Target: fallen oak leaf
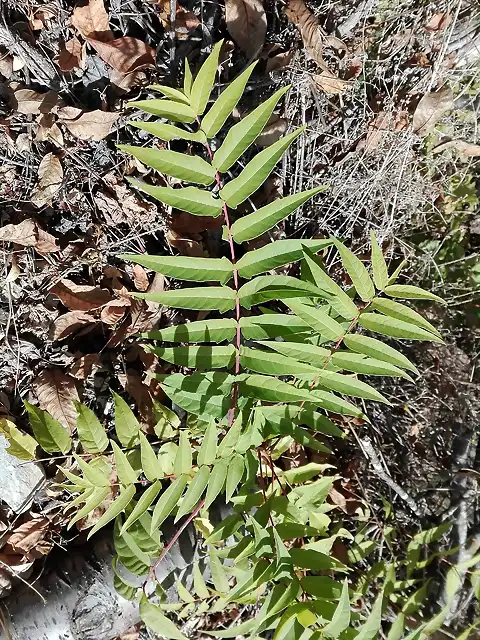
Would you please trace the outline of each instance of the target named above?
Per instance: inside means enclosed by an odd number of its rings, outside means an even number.
[[[52,153],[48,153],[42,159],[38,168],[38,182],[31,197],[31,203],[40,208],[51,203],[60,190],[63,182],[63,169],[59,158]]]
[[[98,141],[102,140],[110,134],[113,125],[119,118],[121,114],[107,112],[100,110],[96,110],[89,112],[85,112],[75,107],[64,107],[58,110],[59,121],[76,137],[82,140]]]
[[[64,339],[86,325],[96,323],[97,321],[95,317],[82,311],[72,311],[61,315],[55,321],[52,327],[52,339],[55,341]]]
[[[43,370],[33,381],[32,386],[39,403],[40,408],[46,411],[63,425],[71,434],[76,427],[77,413],[75,406],[75,401],[79,402],[79,398],[74,378],[64,372],[60,369]]]
[[[92,46],[103,61],[114,69],[122,73],[127,73],[146,68],[154,68],[156,61],[156,53],[154,49],[142,41],[132,37],[125,36],[107,42],[103,42],[92,38],[87,38],[87,42]]]
[[[115,39],[109,27],[109,17],[105,7],[104,0],[84,0],[77,4],[71,18],[71,23],[79,32],[85,38],[94,38],[101,41],[107,41]]]
[[[74,311],[90,311],[102,307],[113,299],[110,292],[99,287],[88,285],[79,285],[68,279],[61,279],[49,292],[58,297],[64,306]]]
[[[227,29],[229,33],[238,45],[244,50],[248,57],[252,57],[258,54],[264,45],[267,27],[267,20],[262,0],[225,0],[225,17]]]
[[[420,100],[415,110],[413,117],[413,131],[418,135],[423,137],[429,134],[434,128],[436,124],[445,113],[453,108],[453,94],[450,88],[444,87],[437,91],[426,93]]]

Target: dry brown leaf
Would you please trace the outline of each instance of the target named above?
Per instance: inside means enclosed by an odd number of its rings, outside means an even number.
[[[129,302],[124,300],[113,300],[103,307],[101,313],[101,321],[105,324],[113,326],[118,324],[124,317],[126,312],[130,306]]]
[[[450,88],[444,87],[439,90],[425,94],[420,100],[415,110],[413,117],[413,131],[420,136],[426,136],[434,129],[435,125],[447,111],[453,108],[453,94]]]
[[[52,113],[39,116],[38,121],[38,129],[35,138],[35,142],[51,141],[57,144],[58,146],[63,147],[64,142],[63,135],[59,127],[56,123],[56,118]]]
[[[443,30],[450,25],[452,20],[452,16],[448,13],[436,13],[431,17],[425,25],[425,29],[429,31],[439,31]]]
[[[200,25],[200,21],[196,15],[191,11],[186,10],[178,1],[176,4],[175,29],[175,34],[178,39],[184,39],[188,38],[189,34]],[[159,17],[164,27],[170,30],[170,20],[171,0],[156,0],[155,3],[159,8]]]
[[[83,69],[85,65],[85,46],[75,37],[67,41],[60,43],[60,50],[56,61],[59,67],[62,71],[67,73],[76,68],[80,68]]]
[[[288,0],[285,12],[288,19],[299,29],[307,52],[319,65],[323,66],[324,64],[322,53],[323,51],[323,38],[318,23],[317,19],[313,13],[308,9],[303,0]]]
[[[255,140],[256,144],[262,147],[269,146],[281,138],[285,133],[287,129],[288,123],[286,119],[273,115],[260,135]]]
[[[71,20],[72,25],[78,30],[83,37],[88,38],[94,38],[101,41],[108,41],[114,38],[113,34],[109,27],[109,18],[104,5],[104,0],[83,0],[78,3],[74,10]]]
[[[20,276],[21,270],[19,265],[18,260],[15,254],[11,254],[11,264],[9,272],[5,278],[4,283],[13,282]],[[0,415],[1,413],[1,406],[0,408]]]
[[[264,44],[267,27],[267,20],[262,0],[225,0],[225,18],[228,32],[249,58],[258,55]]]
[[[181,255],[193,257],[205,257],[205,253],[203,245],[200,241],[185,237],[180,234],[176,233],[173,229],[169,229],[166,234],[166,240],[170,246],[178,250]]]
[[[322,90],[331,95],[341,94],[350,83],[349,81],[339,78],[324,66],[321,73],[312,76],[315,84],[320,90]]]
[[[51,112],[59,103],[59,99],[58,94],[54,91],[49,91],[45,93],[41,93],[30,89],[19,89],[13,93],[10,107],[16,112],[26,115],[34,115]]]
[[[294,51],[290,50],[291,51],[283,52],[268,58],[266,62],[266,73],[269,73],[285,67],[289,65],[293,57]]]
[[[85,380],[100,367],[100,360],[98,354],[87,354],[74,362],[71,366],[69,372],[72,376],[78,379]]]
[[[141,265],[137,264],[133,268],[133,279],[136,289],[143,292],[147,290],[149,286],[149,282],[148,277],[144,268]]]
[[[125,74],[115,70],[112,70],[110,74],[110,83],[117,89],[117,93],[129,92],[133,87],[144,85],[146,78],[146,74],[142,71],[133,71]]]
[[[99,209],[103,214],[108,223],[114,225],[122,223],[130,223],[140,221],[144,224],[149,219],[153,219],[157,214],[157,208],[155,204],[146,201],[142,201],[138,193],[130,189],[123,180],[119,179],[114,173],[109,173],[104,176],[104,181],[114,194],[102,192],[98,192],[95,196],[95,202]]]
[[[121,114],[116,113],[111,113],[98,110],[84,113],[82,110],[74,107],[65,107],[58,110],[59,119],[74,136],[83,140],[100,141],[110,134],[112,127]]]
[[[156,59],[156,53],[154,49],[142,41],[132,37],[126,36],[108,42],[104,42],[94,39],[88,38],[88,42],[102,59],[106,63],[116,70],[122,73],[128,73],[137,70],[155,67]]]
[[[49,413],[72,433],[76,426],[77,414],[74,403],[74,401],[79,401],[78,394],[74,378],[64,372],[60,369],[43,370],[34,380],[32,384],[39,403],[40,408]]]
[[[379,145],[386,131],[401,131],[406,129],[408,125],[408,116],[407,112],[403,111],[392,113],[381,111],[375,117],[368,125],[368,132],[366,138],[357,145],[357,151],[363,150],[368,153],[376,149]]]
[[[112,300],[110,292],[99,287],[88,285],[79,285],[68,279],[61,279],[49,292],[56,295],[67,308],[74,311],[90,311],[103,306]]]
[[[15,243],[25,247],[35,246],[38,238],[37,231],[37,225],[33,219],[27,219],[18,224],[10,224],[6,225],[0,229],[0,241],[14,242]]]
[[[126,374],[121,374],[117,377],[123,387],[133,399],[142,418],[147,424],[152,421],[153,407],[152,400],[147,386],[143,381],[141,375],[128,368]]]
[[[0,73],[4,78],[8,79],[12,76],[13,72],[13,56],[8,53],[7,50],[0,46]]]
[[[82,311],[71,311],[60,316],[54,321],[52,335],[53,340],[63,340],[73,333],[77,331],[82,327],[88,324],[96,323],[96,320],[93,316]]]
[[[472,143],[462,140],[451,140],[442,143],[436,146],[433,150],[434,153],[439,153],[449,148],[453,148],[455,149],[464,155],[470,157],[480,157],[480,145]]]
[[[37,225],[37,231],[38,237],[37,242],[35,246],[36,251],[41,254],[47,254],[59,251],[60,249],[57,243],[57,239],[49,233],[43,230]]]
[[[8,545],[12,548],[15,553],[29,554],[33,550],[39,547],[39,543],[44,540],[45,536],[49,530],[50,521],[46,518],[42,516],[34,516],[33,518],[16,528],[6,541]]]
[[[63,169],[59,158],[52,153],[48,153],[41,161],[38,170],[38,183],[31,197],[31,202],[39,208],[46,205],[51,204],[54,198],[60,190],[63,182]]]

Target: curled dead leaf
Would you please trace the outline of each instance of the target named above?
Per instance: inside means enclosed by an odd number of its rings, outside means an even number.
[[[105,41],[111,40],[115,37],[109,27],[109,19],[108,14],[105,8],[104,0],[81,0],[75,7],[71,20],[72,24],[84,38],[94,38]]]
[[[318,88],[328,94],[332,95],[341,94],[350,83],[349,81],[341,79],[331,72],[328,68],[324,67],[321,73],[313,75],[313,80],[317,88]]]
[[[248,57],[252,57],[257,55],[264,45],[267,27],[267,20],[262,0],[225,0],[225,18],[228,31],[237,44],[244,50]]]
[[[149,282],[147,274],[144,268],[141,265],[137,264],[133,266],[133,279],[136,289],[143,292],[147,290],[149,286]]]
[[[74,402],[79,400],[74,378],[64,372],[60,369],[43,370],[34,380],[32,385],[40,407],[49,413],[72,433],[76,425],[77,414]]]
[[[285,13],[287,17],[300,31],[305,48],[310,57],[316,61],[320,65],[324,65],[322,53],[323,51],[323,39],[317,19],[313,13],[308,8],[303,0],[289,0],[285,9]]]
[[[480,145],[472,143],[458,139],[460,140],[452,140],[444,142],[438,145],[433,149],[433,153],[439,153],[449,148],[454,148],[462,154],[469,157],[480,157]]]
[[[175,34],[178,39],[184,39],[188,38],[189,34],[200,25],[200,21],[197,16],[193,12],[186,9],[178,2],[176,4],[175,27]],[[171,0],[154,0],[156,5],[159,7],[159,16],[162,23],[165,28],[170,29],[170,22]]]
[[[126,312],[130,306],[129,301],[123,300],[113,300],[107,304],[102,308],[101,315],[101,321],[105,324],[113,326],[121,322],[124,317]]]
[[[52,335],[53,340],[62,340],[66,338],[77,331],[82,327],[88,324],[96,323],[96,320],[93,316],[82,311],[71,311],[60,316],[54,321]]]
[[[413,117],[413,131],[418,135],[423,137],[429,134],[434,128],[436,124],[446,112],[453,108],[453,94],[450,88],[444,87],[437,91],[426,93],[420,100],[415,110]]]
[[[88,285],[79,285],[68,279],[62,279],[49,291],[58,297],[64,305],[71,310],[78,311],[90,311],[103,306],[112,300],[110,292],[99,287]]]
[[[0,229],[0,240],[12,242],[21,246],[28,247],[34,247],[39,253],[44,254],[54,252],[59,250],[56,239],[50,234],[42,230],[33,219],[27,219],[18,224],[10,224]]]
[[[122,73],[128,73],[136,70],[155,67],[156,57],[155,49],[154,49],[142,41],[132,37],[125,36],[107,42],[103,42],[99,40],[88,38],[87,41],[95,50],[102,60],[114,69]]]
[[[50,528],[50,521],[45,517],[38,515],[32,518],[15,529],[11,535],[6,539],[6,543],[10,546],[15,553],[29,554],[31,551],[40,547],[40,542],[43,541]]]
[[[120,116],[118,113],[111,113],[100,110],[96,110],[89,112],[84,112],[80,109],[73,107],[64,107],[58,110],[59,119],[74,136],[80,139],[85,140],[98,141],[102,140],[110,134],[113,125]]]
[[[74,362],[71,366],[69,372],[72,376],[78,379],[85,380],[100,367],[100,360],[98,354],[87,354]]]
[[[84,68],[85,64],[85,46],[75,37],[67,41],[60,43],[60,50],[56,61],[59,67],[62,71],[67,73],[76,68]]]
[[[63,147],[64,142],[63,135],[59,127],[56,123],[56,117],[51,113],[41,115],[38,120],[38,129],[35,138],[35,142],[51,141],[57,144],[58,146]]]
[[[289,122],[285,119],[274,115],[271,117],[269,122],[255,141],[258,146],[265,147],[270,145],[279,140],[285,133]]]
[[[26,115],[33,115],[49,113],[56,107],[59,105],[59,95],[54,91],[49,91],[45,93],[41,93],[30,89],[19,89],[13,93],[10,106],[16,112]]]
[[[52,153],[48,153],[41,161],[38,170],[38,182],[31,197],[31,202],[39,208],[46,205],[51,204],[54,198],[60,190],[63,182],[63,169],[59,158]]]
[[[293,50],[288,51],[280,53],[271,57],[267,58],[266,67],[266,74],[276,70],[281,69],[289,65],[293,57]]]

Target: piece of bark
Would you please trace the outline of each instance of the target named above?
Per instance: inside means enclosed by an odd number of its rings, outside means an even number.
[[[9,454],[7,450],[9,446],[7,439],[2,435],[0,435],[0,499],[8,504],[12,510],[17,513],[21,513],[27,510],[31,505],[36,494],[42,487],[45,481],[45,475],[42,466],[36,463],[27,463]]]

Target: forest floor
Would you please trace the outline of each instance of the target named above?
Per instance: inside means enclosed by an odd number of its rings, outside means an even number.
[[[335,461],[351,494],[358,493],[379,511],[389,504],[406,536],[449,519],[455,524],[443,548],[467,547],[472,536],[479,536],[477,436],[480,411],[479,346],[480,222],[477,129],[479,107],[480,15],[475,1],[365,0],[285,0],[228,0],[221,2],[154,0],[37,0],[0,0],[0,270],[0,413],[28,432],[23,401],[37,403],[72,430],[75,418],[74,401],[83,400],[108,422],[112,420],[112,389],[130,401],[147,426],[153,419],[152,397],[161,399],[161,390],[146,375],[159,367],[132,336],[182,319],[146,302],[128,297],[128,292],[162,290],[165,278],[121,261],[119,253],[140,253],[218,256],[221,232],[216,221],[168,210],[129,186],[124,176],[145,174],[145,167],[120,152],[115,145],[142,141],[141,133],[126,124],[140,115],[128,103],[151,95],[148,84],[180,85],[185,56],[195,68],[223,37],[221,84],[233,79],[254,58],[260,60],[236,115],[237,119],[282,85],[292,85],[283,106],[257,142],[266,147],[292,126],[306,125],[306,131],[261,190],[254,205],[260,206],[283,194],[325,183],[329,187],[314,207],[307,206],[275,234],[279,237],[340,237],[360,255],[367,254],[370,229],[375,231],[393,268],[407,258],[407,278],[446,298],[446,308],[422,306],[422,311],[441,328],[446,344],[425,347],[412,342],[405,350],[423,374],[417,384],[384,382],[381,387],[394,406],[371,411],[371,425],[337,447]],[[32,562],[46,557],[53,544],[69,545],[61,503],[55,491],[46,491],[27,512],[17,515],[4,502],[0,512],[1,548],[0,595],[9,593],[11,568],[31,570]],[[43,461],[47,477],[56,475],[56,460]],[[468,601],[460,616],[469,618]]]

